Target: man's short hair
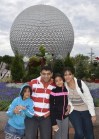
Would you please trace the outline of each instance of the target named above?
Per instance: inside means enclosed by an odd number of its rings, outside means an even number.
[[[51,67],[49,66],[45,66],[41,67],[40,73],[41,72],[44,70],[49,71],[52,73],[53,71]]]

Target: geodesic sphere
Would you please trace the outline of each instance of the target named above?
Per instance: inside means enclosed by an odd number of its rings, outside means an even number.
[[[69,53],[70,53],[72,49],[74,41],[74,34],[72,26],[69,20],[64,13],[57,9],[57,8],[47,5],[34,5],[36,6],[32,6],[26,9],[18,15],[13,24],[11,28],[10,37],[10,41],[12,49],[14,53],[17,51],[24,56],[26,56],[30,57],[38,53],[39,53],[39,47],[43,44],[47,52],[51,54],[54,54],[55,57],[65,57],[69,51]]]

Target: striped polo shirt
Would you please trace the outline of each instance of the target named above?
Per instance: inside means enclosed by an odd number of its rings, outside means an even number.
[[[48,88],[44,88],[44,86],[42,82],[41,81],[41,77],[31,80],[31,82],[29,82],[29,84],[32,88],[32,96],[31,97],[34,102],[34,111],[35,115],[39,116],[43,116],[48,113],[50,112],[49,107],[50,107],[49,100],[50,94],[52,89],[56,87],[55,86],[53,82],[49,83],[50,84],[46,87]]]

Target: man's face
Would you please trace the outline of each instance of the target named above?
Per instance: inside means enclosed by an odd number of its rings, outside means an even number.
[[[41,81],[42,80],[45,82],[49,82],[51,80],[53,73],[51,71],[47,70],[42,70],[40,73],[41,77]]]

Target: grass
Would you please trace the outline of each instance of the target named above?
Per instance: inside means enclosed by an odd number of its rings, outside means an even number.
[[[11,82],[12,80],[12,78],[10,77],[5,77],[2,79],[0,79],[0,82]]]
[[[94,101],[95,107],[99,107],[99,98],[95,98]]]
[[[9,106],[11,103],[11,101],[6,101],[2,100],[1,102],[0,100],[0,111],[7,111]]]

